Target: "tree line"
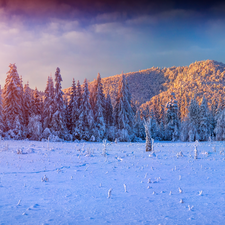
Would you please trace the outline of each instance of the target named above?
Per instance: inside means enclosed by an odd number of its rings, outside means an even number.
[[[16,64],[10,64],[3,90],[0,94],[0,135],[7,139],[22,140],[20,139],[61,141],[63,140],[72,141],[76,140],[99,141],[106,139],[113,141],[116,139],[119,141],[139,141],[145,139],[145,128],[143,122],[143,118],[149,123],[149,137],[158,140],[174,141],[178,140],[185,141],[190,141],[225,140],[225,113],[223,101],[220,99],[217,103],[215,100],[210,110],[204,94],[200,104],[197,102],[195,97],[185,102],[183,109],[176,99],[175,93],[170,93],[169,100],[165,105],[160,105],[160,98],[153,106],[148,114],[141,114],[132,101],[128,82],[123,74],[118,84],[119,86],[113,106],[110,95],[103,93],[103,87],[100,74],[99,73],[93,85],[89,85],[87,79],[84,80],[83,85],[73,79],[71,89],[69,96],[64,95],[61,85],[62,77],[59,68],[56,68],[54,80],[51,76],[48,77],[44,96],[41,96],[37,89],[31,90],[28,83],[23,86],[22,79],[18,74]]]
[[[135,119],[136,109],[132,104],[129,86],[124,75],[121,78],[116,98],[116,103],[113,108],[109,93],[105,96],[103,92],[103,87],[99,73],[93,85],[89,87],[88,79],[85,79],[83,85],[73,79],[70,96],[65,97],[61,86],[62,78],[59,67],[56,69],[54,81],[51,76],[48,77],[43,99],[36,88],[33,92],[29,87],[28,83],[23,86],[22,79],[18,74],[16,64],[10,64],[2,94],[0,101],[0,135],[3,137],[18,140],[25,139],[36,140],[49,139],[55,141],[63,140],[72,141],[76,140],[99,141],[106,139],[113,141],[116,139],[119,141],[134,141],[141,137],[139,134],[141,129],[144,129],[140,118]]]

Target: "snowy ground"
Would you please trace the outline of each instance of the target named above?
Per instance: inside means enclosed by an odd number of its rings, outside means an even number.
[[[145,143],[107,143],[105,157],[103,143],[56,143],[21,141],[0,141],[0,224],[114,224],[220,224],[224,224],[225,218],[225,160],[224,151],[225,142],[211,142],[199,143],[198,150],[198,159],[194,159],[194,143],[155,143],[155,156],[145,152]],[[41,182],[45,174],[49,181]],[[111,188],[111,195],[108,199],[108,193]],[[21,150],[24,154],[17,154]]]

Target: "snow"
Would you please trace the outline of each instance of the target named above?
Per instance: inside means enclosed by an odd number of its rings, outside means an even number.
[[[154,142],[154,155],[145,151],[145,143],[97,143],[83,142],[77,143],[57,142],[13,141],[1,140],[0,145],[0,224],[105,224],[109,223],[116,224],[223,224],[225,219],[225,197],[224,142],[200,142],[197,146],[198,156],[195,160],[195,143],[167,142]]]

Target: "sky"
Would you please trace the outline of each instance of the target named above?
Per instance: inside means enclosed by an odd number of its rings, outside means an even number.
[[[211,59],[225,63],[225,3],[216,0],[211,3],[194,1],[182,2],[184,1],[170,1],[160,0],[156,1],[138,0],[113,0],[86,0],[80,1],[62,0],[0,0],[0,84],[4,86],[7,71],[10,63],[16,63],[19,75],[23,77],[24,84],[29,81],[30,87],[43,91],[46,87],[47,77],[55,74],[56,67],[60,68],[63,81],[62,88],[71,87],[73,77],[83,83],[85,77],[90,81],[97,77],[97,72],[103,77],[155,67],[185,66],[196,61]]]

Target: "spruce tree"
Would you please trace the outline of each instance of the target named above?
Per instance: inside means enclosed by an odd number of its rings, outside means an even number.
[[[101,93],[101,90],[100,85],[98,85],[97,90],[96,97],[96,101],[94,110],[95,114],[94,116],[95,124],[95,137],[99,142],[104,136],[106,127],[105,126],[104,111]]]
[[[193,141],[201,139],[200,138],[199,134],[200,118],[200,111],[199,106],[195,98],[193,99],[192,99],[188,109],[189,110],[188,117],[188,122],[189,120],[188,127],[189,125],[188,130],[189,141]]]
[[[64,105],[63,94],[61,85],[62,79],[60,72],[60,70],[57,66],[55,74],[55,87],[54,106],[54,113],[52,117],[52,128],[51,126],[52,132],[53,134],[63,139],[67,137],[67,133],[65,117],[65,112]]]
[[[32,96],[32,92],[30,88],[29,87],[29,83],[27,83],[26,85],[25,83],[24,90],[24,96],[23,100],[24,106],[24,120],[25,126],[27,126],[29,122],[29,117],[34,113],[33,111],[32,100],[31,102]]]
[[[80,113],[78,121],[78,126],[79,134],[78,134],[80,139],[89,140],[91,137],[93,133],[94,123],[93,113],[89,100],[89,92],[87,79],[85,79],[84,81],[83,88],[82,101],[81,103],[79,99],[80,108],[79,106]]]
[[[118,130],[118,134],[120,139],[124,141],[128,141],[134,138],[133,135],[134,135],[133,131],[134,121],[134,113],[131,107],[131,99],[130,94],[128,90],[126,80],[124,75],[122,73],[122,76],[119,83],[119,88],[117,94],[116,100],[116,104],[114,110],[114,117],[115,125]]]
[[[42,109],[43,105],[42,107],[42,102],[39,94],[37,88],[35,88],[33,96],[34,98],[34,103],[33,108],[34,106],[33,111],[35,115],[37,115],[41,116],[42,114]]]
[[[171,96],[171,100],[167,103],[166,108],[167,108],[166,117],[166,125],[165,123],[166,130],[165,128],[166,133],[165,133],[167,140],[171,140],[173,141],[178,140],[179,136],[179,132],[180,124],[178,116],[178,107],[174,92],[173,94],[172,92]]]
[[[202,104],[201,102],[199,113],[200,120],[199,121],[199,130],[200,140],[203,141],[207,141],[209,137],[210,133],[209,127],[210,129],[209,117],[209,113],[208,108],[207,101],[204,95],[203,94]]]
[[[42,117],[43,127],[44,131],[47,127],[49,130],[52,126],[52,119],[54,111],[54,94],[55,92],[53,80],[51,76],[48,77],[46,88],[45,91],[43,107],[43,112]],[[43,137],[46,138],[48,137]]]
[[[76,123],[78,119],[78,112],[77,95],[77,90],[75,80],[73,79],[71,92],[70,96],[70,100],[68,106],[68,117],[67,122],[68,120],[68,124],[67,126],[69,130],[73,137],[73,139],[75,139],[76,133]]]
[[[21,139],[23,135],[23,117],[22,102],[22,98],[23,94],[21,88],[21,81],[17,72],[17,68],[15,64],[10,64],[9,67],[10,68],[7,74],[6,80],[3,93],[4,99],[4,118],[6,131],[10,131],[9,134],[12,138],[19,139]],[[20,131],[17,129],[21,129]]]
[[[153,110],[151,110],[150,115],[151,120],[150,124],[151,130],[151,138],[156,139],[158,139],[158,127],[157,120],[155,114]]]
[[[136,136],[137,137],[143,139],[144,139],[145,133],[145,129],[143,124],[143,120],[142,122],[140,115],[140,111],[139,110],[136,112],[135,123],[134,128],[134,132]]]
[[[105,119],[106,127],[112,126],[113,124],[113,107],[111,102],[111,98],[108,92],[105,103]]]
[[[96,95],[95,102],[97,103],[98,100],[99,104],[101,104],[102,112],[105,119],[105,96],[103,92],[103,85],[101,79],[100,73],[98,73],[96,83],[97,87],[96,85]]]
[[[3,117],[3,113],[2,98],[2,93],[1,84],[0,86],[0,136],[2,136],[4,132],[4,128]]]
[[[105,135],[108,140],[113,141],[115,138],[115,133],[114,133],[115,131],[113,115],[113,107],[111,102],[111,98],[108,92],[105,102],[105,119],[106,129],[106,133]]]

